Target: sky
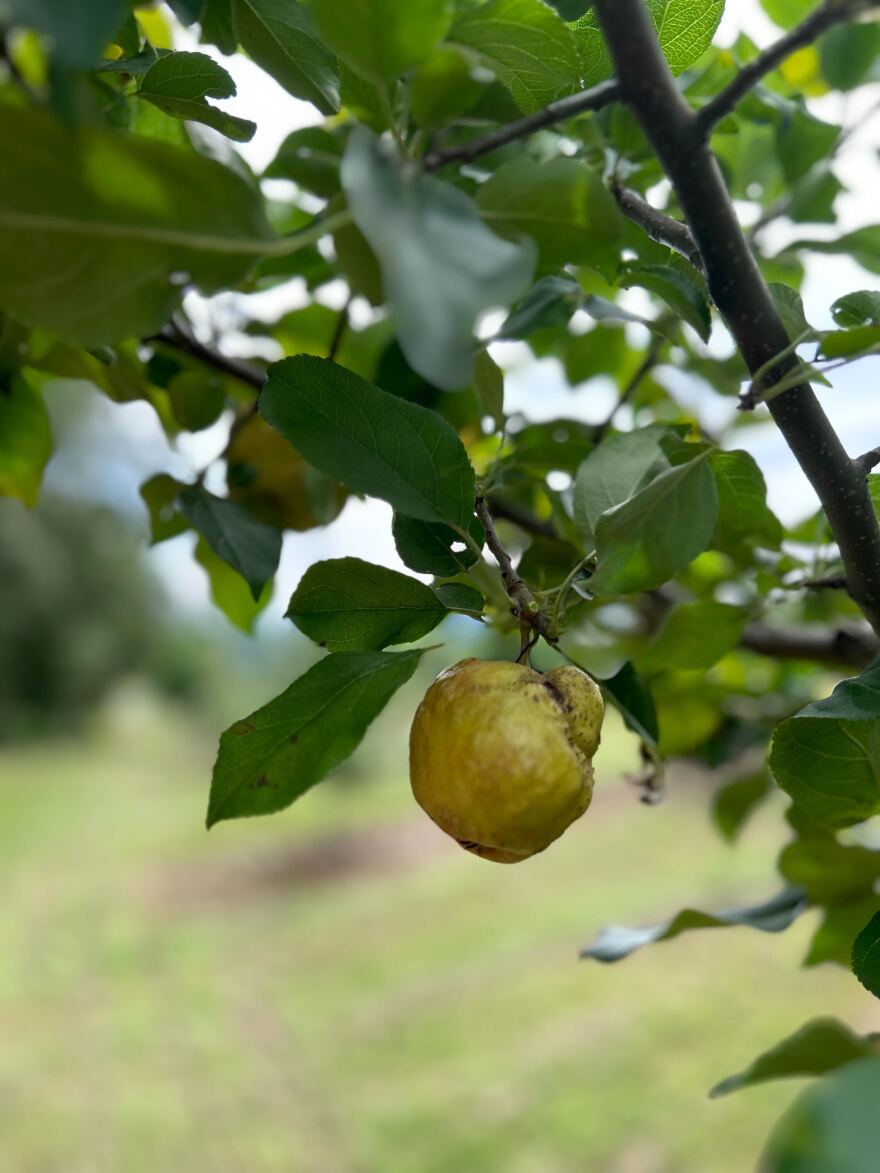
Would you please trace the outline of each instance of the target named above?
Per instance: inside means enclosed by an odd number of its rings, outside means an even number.
[[[89,394],[89,444],[61,446],[46,472],[47,489],[84,492],[137,515],[146,533],[148,522],[137,491],[141,482],[161,470],[186,479],[223,451],[227,424],[222,423],[195,436],[181,438],[176,450],[169,445],[151,408],[144,404],[117,405]],[[285,610],[286,600],[309,565],[323,558],[350,555],[402,570],[390,533],[391,509],[382,502],[351,499],[339,519],[329,528],[286,537],[274,601],[262,622],[277,620]],[[176,46],[213,53],[234,76],[239,93],[223,107],[258,124],[253,141],[238,148],[255,170],[262,170],[290,131],[322,120],[315,108],[288,95],[264,72],[240,55],[226,59],[210,47],[199,46],[187,31],[177,31]],[[493,346],[493,354],[506,371],[506,409],[537,420],[563,415],[590,421],[602,419],[613,401],[612,385],[593,380],[583,392],[569,390],[556,360],[534,361],[523,343]],[[852,455],[880,443],[880,409],[875,381],[878,359],[868,359],[835,373],[832,388],[820,392],[824,407]],[[772,421],[738,432],[736,445],[752,451],[767,478],[771,506],[789,523],[813,512],[817,499]],[[880,188],[880,116],[874,114],[852,138],[839,171],[852,192],[839,200],[840,227],[846,230],[876,221],[876,193]],[[193,535],[186,535],[149,550],[148,560],[162,580],[172,602],[185,612],[204,613],[210,606],[204,573],[191,557]],[[832,325],[828,306],[840,295],[879,284],[846,258],[817,257],[809,267],[803,295],[809,320],[819,328]],[[762,46],[780,34],[754,0],[730,0],[717,42],[728,45],[743,30]],[[860,123],[878,99],[879,86],[859,90],[846,106],[838,96],[813,101],[810,106],[819,117]],[[683,382],[673,387],[681,402],[699,411],[707,428],[723,424],[732,408],[716,396],[691,395]],[[301,289],[272,291],[249,303],[268,319],[305,302]],[[61,398],[87,394],[67,384],[50,397],[50,409],[60,410]],[[321,296],[337,307],[345,290],[336,287]],[[724,328],[716,325],[713,345],[726,346]],[[198,300],[192,299],[187,307],[199,315]],[[785,241],[779,236],[768,243],[780,245]]]

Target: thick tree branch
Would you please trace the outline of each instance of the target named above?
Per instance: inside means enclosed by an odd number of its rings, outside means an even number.
[[[613,183],[611,190],[622,212],[630,219],[641,226],[650,238],[676,251],[692,264],[699,272],[704,273],[704,267],[698,246],[688,226],[655,208],[637,193]]]
[[[701,135],[707,135],[712,127],[734,110],[736,106],[760,80],[798,50],[811,44],[820,36],[836,24],[850,20],[867,7],[862,0],[826,0],[794,29],[762,52],[744,67],[731,83],[698,112],[696,119],[697,129]]]
[[[631,106],[671,180],[703,259],[711,294],[751,372],[757,372],[790,345],[786,329],[744,237],[715,158],[696,132],[694,115],[676,85],[660,49],[644,0],[596,0],[595,8],[615,62],[624,100]],[[861,467],[849,458],[810,386],[805,383],[774,398],[768,407],[800,465],[818,495],[841,553],[850,592],[876,630],[880,632],[880,530]],[[791,354],[774,366],[771,383],[791,371],[798,360]]]
[[[589,111],[597,111],[619,99],[618,84],[610,81],[601,83],[589,90],[577,93],[550,104],[540,111],[502,126],[485,136],[444,150],[432,151],[423,158],[422,165],[426,171],[433,171],[452,163],[469,162],[500,147],[555,124]]]

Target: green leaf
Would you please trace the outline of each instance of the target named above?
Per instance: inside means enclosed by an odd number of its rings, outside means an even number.
[[[412,570],[441,577],[447,577],[466,571],[477,561],[477,554],[463,544],[461,536],[448,525],[427,522],[396,513],[393,520],[392,529],[395,544],[401,560]],[[467,527],[472,537],[482,548],[485,538],[483,528],[478,518],[474,517]]]
[[[785,326],[788,337],[792,341],[813,330],[806,318],[802,297],[797,291],[789,286],[779,283],[770,283],[768,287]]]
[[[870,474],[867,478],[869,493],[876,512],[880,518],[880,474]]]
[[[413,118],[420,127],[434,130],[453,123],[470,110],[485,91],[491,78],[478,64],[478,60],[472,51],[456,45],[444,44],[439,46],[418,66],[409,79],[409,99]]]
[[[797,714],[797,719],[812,718],[835,720],[842,719],[851,721],[880,719],[880,658],[866,668],[859,676],[841,681],[834,689],[830,697],[810,704]]]
[[[799,23],[813,10],[814,6],[813,0],[761,0],[762,6],[773,21],[783,29],[787,30]]]
[[[418,649],[401,653],[363,651],[333,653],[317,663],[274,700],[223,732],[214,770],[207,818],[208,828],[224,819],[267,814],[284,809],[351,755],[364,736],[367,728],[392,696],[412,676],[422,652]]]
[[[509,465],[530,475],[539,474],[543,476],[556,469],[574,474],[591,448],[595,427],[573,419],[562,417],[542,423],[528,424],[515,433],[512,440],[514,450],[508,458]]]
[[[803,963],[806,968],[828,963],[837,964],[847,969],[851,967],[852,949],[855,939],[864,926],[867,920],[880,910],[880,898],[872,894],[843,904],[832,905],[824,910],[824,916],[811,941],[810,947]]]
[[[812,903],[825,906],[848,903],[872,893],[876,882],[880,877],[880,853],[860,845],[840,843],[833,832],[804,820],[799,820],[803,825],[799,827],[799,836],[784,848],[778,860],[778,870],[791,883],[803,888]],[[790,820],[801,813],[795,806],[790,813]]]
[[[579,467],[575,481],[573,501],[574,517],[588,550],[595,546],[597,525],[603,514],[631,498],[662,472],[669,468],[669,461],[661,446],[662,438],[669,433],[658,424],[628,432],[610,436],[590,454]]]
[[[341,558],[315,563],[306,572],[292,596],[286,614],[301,631],[319,645],[333,651],[380,650],[389,645],[415,642],[439,624],[446,615],[446,608],[430,587],[401,573],[354,558]]]
[[[821,354],[827,358],[854,358],[864,354],[876,353],[880,345],[880,324],[876,325],[864,325],[842,330],[825,332],[822,337]]]
[[[736,779],[719,789],[714,796],[712,806],[712,818],[722,837],[729,842],[735,842],[750,816],[771,792],[772,788],[766,773],[763,769],[752,774]]]
[[[437,596],[448,610],[460,612],[473,616],[478,616],[482,614],[485,604],[485,600],[479,591],[465,583],[451,582],[438,585],[434,589]]]
[[[771,1136],[759,1162],[760,1173],[875,1173],[877,1151],[880,1140],[877,1105],[880,1094],[880,1058],[865,1058],[847,1065],[808,1087],[786,1112]]]
[[[880,998],[880,914],[875,914],[855,939],[852,955],[852,968],[855,975],[863,986],[876,997]]]
[[[222,379],[208,370],[185,370],[174,376],[168,383],[167,390],[175,418],[185,430],[196,432],[211,426],[219,417],[225,407],[226,395]]]
[[[487,350],[483,349],[477,354],[474,371],[474,390],[482,413],[492,418],[497,427],[504,421],[504,374]]]
[[[834,149],[841,132],[841,127],[824,122],[800,109],[796,109],[780,122],[777,135],[778,157],[787,180],[791,185],[802,179],[813,166],[828,158]]]
[[[169,3],[177,19],[186,26],[192,25],[199,20],[204,6],[204,0],[169,0]]]
[[[467,528],[473,515],[475,491],[474,473],[459,435],[437,413],[384,392],[349,371],[329,361],[306,356],[285,359],[271,366],[259,401],[260,413],[316,468],[353,489],[386,500],[397,511],[420,520]]]
[[[822,74],[834,89],[845,91],[851,90],[865,81],[873,80],[876,61],[880,58],[880,27],[878,23],[840,24],[830,30],[820,39],[819,46]]]
[[[138,90],[139,96],[171,116],[205,124],[238,142],[249,142],[256,130],[256,123],[229,114],[209,104],[206,99],[210,97],[225,99],[236,95],[236,86],[228,72],[207,55],[193,52],[177,52],[161,56],[144,75]]]
[[[360,74],[376,82],[392,81],[423,59],[444,36],[450,27],[453,11],[451,0],[408,0],[403,5],[397,0],[348,0],[342,5],[336,0],[311,0],[311,9],[324,43]]]
[[[832,315],[838,326],[846,329],[855,327],[880,325],[880,291],[874,291],[865,290],[851,293],[836,300],[831,307]]]
[[[143,78],[156,63],[166,56],[173,56],[172,51],[165,49],[158,49],[147,42],[143,49],[139,49],[132,56],[103,60],[96,70],[97,73],[122,73],[134,78]]]
[[[184,286],[191,283],[208,292],[237,283],[260,254],[271,250],[272,237],[258,194],[247,181],[210,159],[164,143],[85,127],[75,135],[42,110],[0,106],[0,137],[5,145],[5,163],[0,175],[0,304],[25,323],[47,329],[68,340],[92,347],[157,332],[179,304]]]
[[[834,173],[828,169],[833,160],[833,153],[829,158],[820,162],[791,189],[791,202],[787,211],[788,218],[797,223],[825,223],[834,224],[837,218],[835,208],[836,201],[845,189],[843,185]],[[762,261],[764,268],[769,272],[773,271],[773,262]]]
[[[718,520],[712,543],[724,550],[734,550],[744,544],[754,544],[777,550],[783,537],[783,526],[766,504],[766,483],[760,469],[752,456],[742,450],[726,451],[715,450],[710,455],[710,466],[715,479],[719,503]]]
[[[257,618],[270,602],[273,591],[272,583],[267,583],[259,597],[255,600],[248,585],[239,573],[231,568],[228,563],[219,557],[204,538],[200,537],[196,546],[195,557],[207,574],[212,601],[231,623],[248,634],[252,632]]]
[[[776,727],[772,741],[769,764],[776,780],[808,817],[823,826],[840,827],[864,820],[880,812],[880,661],[876,661],[858,677],[838,684],[830,698],[810,705]]]
[[[188,522],[175,507],[181,493],[187,486],[166,474],[158,474],[140,485],[140,494],[149,512],[151,536],[150,544],[155,545],[176,536],[190,528]]]
[[[486,4],[464,10],[453,25],[448,38],[451,42],[471,48],[511,93],[522,110],[527,113],[536,112],[554,101],[575,91],[580,84],[580,65],[575,39],[569,27],[556,12],[541,0],[490,0]]]
[[[394,113],[395,93],[395,85],[391,83],[377,84],[362,77],[350,68],[344,61],[339,61],[340,85],[340,99],[343,109],[354,119],[380,134],[390,128]]]
[[[278,530],[254,520],[244,507],[233,501],[215,497],[199,487],[187,487],[182,491],[178,500],[178,507],[185,518],[207,541],[216,554],[246,581],[255,600],[259,598],[265,585],[274,576],[280,558],[282,539]]]
[[[375,307],[383,305],[384,297],[382,273],[376,256],[363,234],[354,223],[351,222],[334,232],[334,247],[341,272],[351,290],[364,296]],[[332,210],[347,207],[345,196],[341,192],[330,204]]]
[[[614,927],[603,930],[593,945],[583,950],[580,956],[606,963],[616,962],[648,944],[671,939],[685,932],[698,929],[746,926],[765,932],[775,933],[786,930],[809,906],[798,889],[787,889],[765,904],[722,912],[715,914],[692,909],[683,910],[670,920],[643,928]]]
[[[37,504],[44,470],[52,453],[53,443],[49,417],[41,393],[35,389],[21,375],[14,375],[7,385],[0,381],[0,496],[12,496],[21,499],[29,508]]]
[[[533,250],[526,242],[514,243],[500,239],[483,224],[466,193],[398,163],[369,131],[359,126],[352,133],[342,166],[342,179],[354,219],[381,263],[385,295],[393,308],[399,343],[411,367],[439,388],[454,390],[471,384],[475,353],[472,329],[479,314],[486,309],[512,303],[530,284],[534,263]]]
[[[658,34],[660,45],[673,73],[680,74],[698,59],[709,47],[723,15],[725,5],[724,0],[647,0],[649,11]],[[589,12],[574,25],[582,62],[585,85],[590,86],[612,76],[613,67],[595,12]]]
[[[629,289],[635,286],[646,289],[662,299],[682,321],[686,322],[694,329],[704,342],[708,341],[711,331],[711,312],[707,294],[703,285],[696,276],[692,277],[672,265],[658,265],[628,266],[617,281],[622,288]]]
[[[516,566],[518,575],[536,591],[542,592],[561,585],[567,578],[573,566],[578,563],[582,556],[582,551],[570,542],[555,538],[543,537],[533,537]]]
[[[816,253],[837,254],[849,256],[856,263],[870,272],[880,274],[880,225],[869,225],[831,240],[817,240],[807,239],[795,241],[786,247],[785,252],[797,252],[806,250]]]
[[[512,239],[526,233],[537,245],[541,270],[545,272],[558,270],[567,264],[588,264],[604,275],[613,276],[617,271],[623,228],[621,213],[597,172],[578,160],[562,158],[540,163],[524,154],[500,167],[478,191],[477,204],[485,221],[498,232]]]
[[[343,151],[343,138],[317,125],[296,130],[286,137],[273,160],[264,172],[265,178],[276,178],[289,179],[305,190],[328,200],[341,190],[340,170]]]
[[[205,0],[200,22],[202,43],[215,44],[226,56],[236,52],[238,45],[233,19],[232,0]]]
[[[632,664],[628,662],[612,678],[599,680],[603,691],[620,713],[627,727],[655,750],[659,741],[659,731],[655,704],[649,685],[637,672]]]
[[[250,142],[257,128],[257,123],[228,114],[209,103],[207,97],[233,97],[236,93],[236,85],[224,68],[204,53],[167,53],[160,57],[145,73],[136,94],[151,103],[166,114],[192,122],[201,122],[240,143]]]
[[[668,469],[630,499],[603,514],[596,527],[597,568],[588,585],[594,594],[628,594],[657,587],[685,569],[710,543],[717,522],[718,504],[714,479],[705,452],[688,463]]]
[[[142,40],[140,28],[134,15],[131,11],[113,34],[113,43],[118,46],[124,56],[133,56],[139,52]]]
[[[75,69],[86,69],[94,65],[121,25],[130,8],[129,0],[78,0],[74,12],[69,0],[0,0],[0,24],[7,25],[20,24],[37,30],[50,38],[52,55],[60,62]]]
[[[637,663],[642,672],[673,669],[708,669],[737,645],[748,620],[748,614],[743,608],[714,602],[698,602],[676,606],[671,612],[654,642],[639,657]]]
[[[339,111],[339,77],[334,57],[320,42],[309,10],[295,0],[232,0],[232,13],[236,38],[252,59],[293,95],[311,102],[325,115]]]
[[[526,339],[532,332],[567,324],[579,305],[582,297],[580,285],[571,278],[559,276],[547,276],[539,280],[525,296],[514,306],[498,331],[497,339]]]
[[[874,1049],[871,1040],[857,1035],[837,1019],[825,1017],[812,1020],[772,1049],[756,1058],[745,1070],[718,1083],[710,1092],[710,1098],[718,1098],[740,1089],[773,1080],[821,1075],[871,1054]]]

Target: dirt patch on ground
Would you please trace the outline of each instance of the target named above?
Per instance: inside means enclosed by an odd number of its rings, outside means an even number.
[[[163,906],[172,905],[179,909],[194,905],[246,901],[275,895],[287,898],[300,892],[314,894],[316,887],[350,881],[369,875],[379,875],[408,870],[424,862],[426,858],[457,851],[458,847],[422,816],[392,824],[322,835],[305,843],[279,847],[232,858],[228,856],[197,868],[189,861],[151,878],[148,896]]]

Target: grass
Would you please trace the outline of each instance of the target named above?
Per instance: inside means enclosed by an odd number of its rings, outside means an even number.
[[[814,922],[809,917],[778,938],[738,930],[695,933],[608,967],[577,961],[577,948],[607,922],[645,922],[695,900],[714,908],[774,892],[772,861],[781,834],[778,810],[763,814],[735,852],[720,843],[706,824],[706,796],[692,784],[673,785],[666,805],[646,809],[619,780],[624,741],[614,736],[598,762],[601,782],[591,813],[546,854],[516,868],[492,866],[451,846],[413,806],[402,771],[400,710],[395,710],[368,738],[369,777],[351,776],[318,788],[282,817],[201,829],[213,744],[167,717],[146,716],[81,743],[13,751],[0,755],[0,1033],[0,1122],[3,1169],[15,1173],[564,1173],[739,1173],[752,1168],[770,1125],[800,1084],[769,1085],[710,1103],[706,1089],[817,1013],[838,1013],[856,1026],[870,1028],[871,1002],[852,977],[839,969],[795,970]]]

